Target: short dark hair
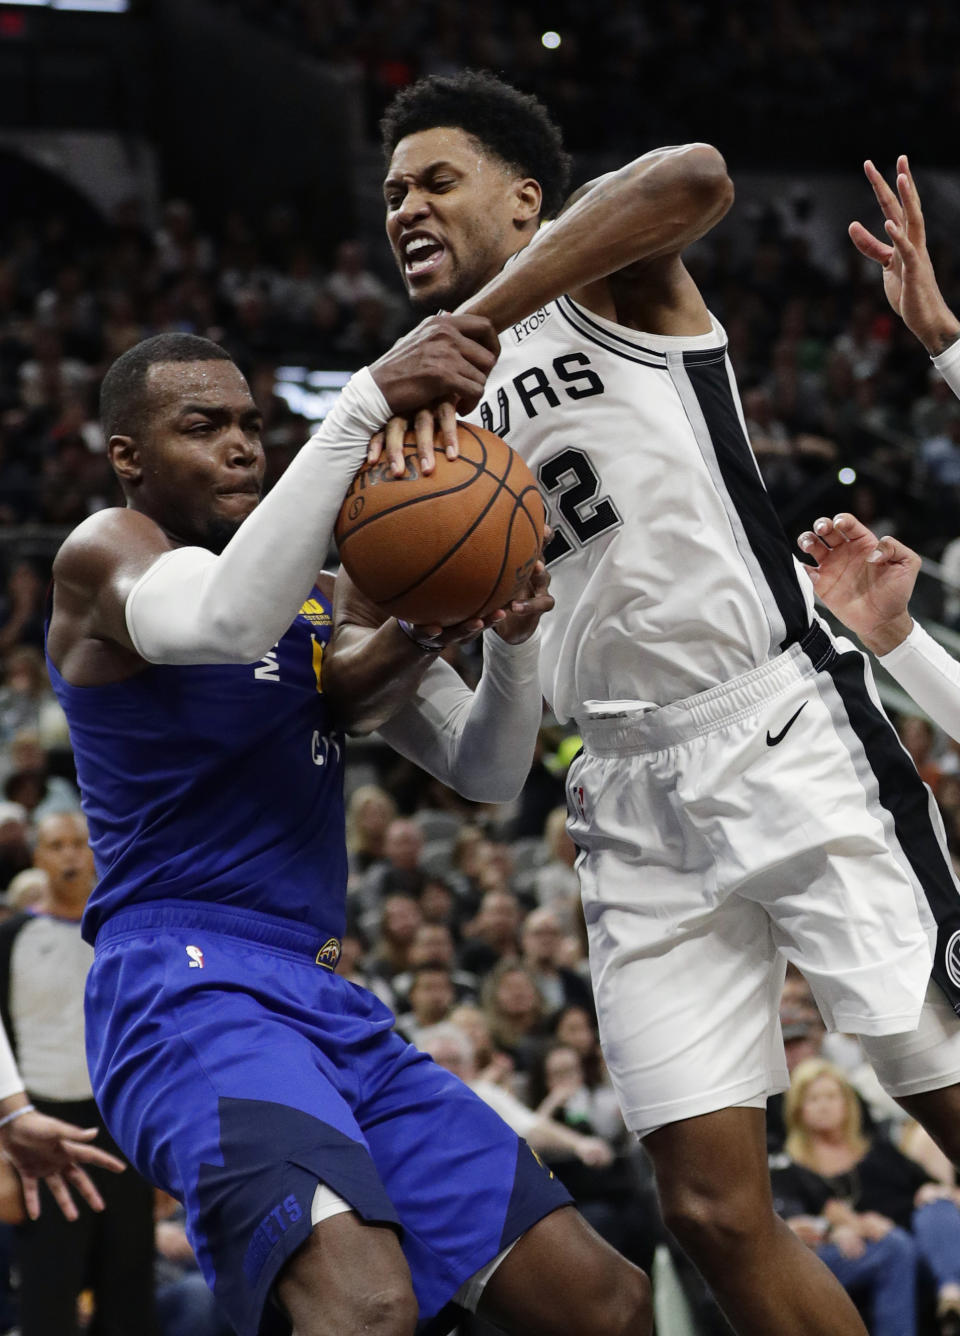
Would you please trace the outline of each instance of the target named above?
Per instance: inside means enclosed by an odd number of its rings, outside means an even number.
[[[533,95],[526,94],[487,71],[466,70],[452,76],[428,76],[398,92],[380,122],[384,153],[387,163],[401,139],[418,132],[442,126],[457,127],[482,144],[508,166],[537,180],[543,193],[542,215],[550,218],[561,208],[566,196],[570,172],[570,158],[563,146],[561,132],[542,103]]]
[[[234,361],[226,350],[209,339],[186,333],[175,332],[157,335],[139,342],[120,356],[107,371],[100,389],[100,414],[103,431],[107,439],[116,434],[132,435],[141,424],[145,398],[145,382],[150,366],[166,363],[183,363],[218,360]]]

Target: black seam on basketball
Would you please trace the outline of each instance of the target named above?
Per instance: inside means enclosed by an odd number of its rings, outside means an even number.
[[[474,519],[470,526],[431,568],[421,573],[413,583],[388,595],[383,596],[379,601],[384,604],[394,601],[411,593],[442,568],[443,565],[455,555],[484,519],[502,492],[506,489],[504,483],[507,473],[504,478],[497,481],[497,485],[483,509]],[[434,496],[429,495],[417,499],[424,501],[433,500]],[[488,473],[491,478],[496,475]],[[510,464],[514,461],[511,455]],[[395,509],[388,513],[395,513]],[[511,490],[509,495],[514,495]]]
[[[484,600],[480,604],[477,612],[473,616],[479,616],[481,610],[485,608],[492,598],[503,576],[510,550],[515,522],[520,514],[526,518],[535,538],[538,534],[538,526],[520,497],[508,489],[506,489],[516,500],[506,530],[506,537],[500,569]],[[536,491],[539,497],[538,489],[534,487],[527,487],[524,492]]]
[[[484,459],[478,462],[464,459],[464,463],[474,466],[474,472],[470,477],[461,482],[444,489],[441,493],[432,492],[400,501],[386,509],[382,509],[371,515],[354,523],[349,532],[342,539],[337,539],[338,547],[342,550],[343,545],[351,538],[369,524],[373,523],[385,516],[407,507],[441,496],[453,495],[473,484],[481,474],[487,473],[485,452]]]

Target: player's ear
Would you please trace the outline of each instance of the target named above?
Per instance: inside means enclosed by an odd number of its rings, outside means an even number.
[[[542,190],[538,182],[532,178],[523,178],[517,180],[514,185],[514,221],[517,226],[521,227],[539,218],[542,207]]]
[[[112,435],[107,443],[107,454],[112,467],[122,484],[137,485],[142,479],[143,470],[140,451],[133,438],[125,435]]]

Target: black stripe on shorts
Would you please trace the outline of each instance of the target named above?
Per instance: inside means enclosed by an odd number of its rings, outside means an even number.
[[[804,643],[805,651],[830,675],[843,704],[852,729],[863,746],[868,761],[877,780],[880,804],[892,815],[897,839],[922,887],[937,925],[938,935],[932,976],[956,1011],[960,1015],[960,900],[948,858],[931,817],[929,792],[886,717],[873,701],[866,686],[866,661],[859,651],[834,652],[824,663],[823,648],[832,644],[821,627],[815,627]]]

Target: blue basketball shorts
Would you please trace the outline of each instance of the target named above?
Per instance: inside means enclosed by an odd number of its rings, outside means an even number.
[[[420,1309],[421,1328],[427,1328],[465,1281],[541,1218],[571,1200],[564,1189],[499,1117],[464,1085],[394,1033],[392,1013],[375,997],[316,962],[320,943],[310,929],[282,919],[219,907],[160,902],[116,913],[100,930],[86,992],[87,1055],[95,1096],[112,1135],[139,1172],[186,1205],[189,1236],[206,1280],[241,1336],[257,1336],[268,1297],[282,1265],[309,1236],[311,1204],[319,1182],[343,1197],[364,1221],[397,1227]]]

